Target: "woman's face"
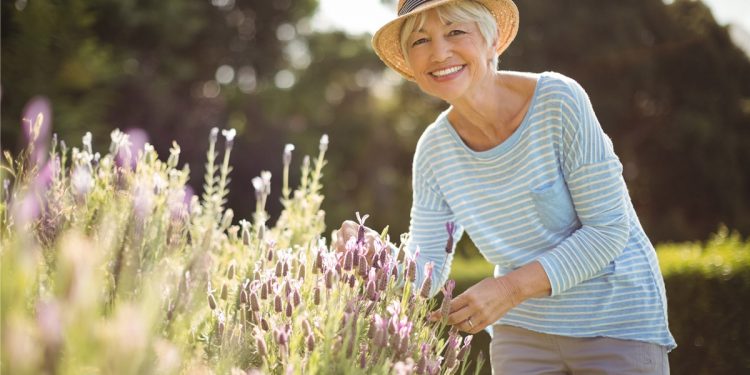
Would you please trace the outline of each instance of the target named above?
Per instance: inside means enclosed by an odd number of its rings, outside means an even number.
[[[406,59],[412,70],[416,81],[421,90],[429,94],[442,99],[450,103],[477,90],[482,82],[490,82],[489,77],[492,73],[491,64],[494,52],[493,48],[485,42],[475,22],[443,24],[436,11],[434,9],[426,11],[426,18],[422,27],[411,34],[407,40],[406,48],[408,53]]]

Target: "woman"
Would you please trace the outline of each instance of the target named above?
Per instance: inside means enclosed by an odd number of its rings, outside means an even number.
[[[373,37],[373,47],[385,64],[418,85],[421,90],[451,104],[423,133],[417,145],[413,166],[413,198],[409,242],[405,251],[417,255],[418,266],[433,262],[433,295],[446,280],[453,252],[444,250],[449,236],[444,223],[455,222],[452,244],[466,231],[488,261],[496,265],[495,276],[478,283],[453,300],[447,322],[470,334],[492,326],[491,354],[493,372],[505,374],[567,373],[668,374],[667,352],[676,346],[668,328],[664,287],[654,250],[637,219],[621,173],[623,169],[608,137],[603,133],[584,90],[574,80],[554,72],[535,74],[496,70],[497,59],[515,37],[519,13],[511,0],[400,0],[397,18],[384,25]],[[336,246],[343,247],[343,240],[356,233],[358,223],[344,222]],[[368,229],[371,238],[378,234]],[[417,283],[425,276],[420,271]]]

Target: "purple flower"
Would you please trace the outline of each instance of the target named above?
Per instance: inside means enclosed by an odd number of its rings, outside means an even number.
[[[459,361],[463,361],[463,360],[470,349],[471,348],[471,344],[473,337],[472,335],[469,335],[464,338],[464,344],[459,351],[457,355],[457,360]]]
[[[360,216],[360,212],[356,212],[356,216],[359,223],[357,242],[358,246],[363,246],[365,243],[365,228],[364,224],[369,215]]]
[[[451,221],[447,221],[445,225],[446,225],[446,230],[448,234],[448,237],[446,245],[445,250],[447,254],[452,254],[453,250],[454,245],[453,245],[455,229],[455,223]]]
[[[31,165],[38,165],[45,161],[47,154],[46,146],[49,141],[52,119],[50,102],[46,97],[40,96],[36,96],[30,100],[24,109],[23,122],[23,132],[34,151],[29,156],[29,161]]]
[[[432,262],[428,262],[425,266],[425,278],[420,289],[420,296],[424,298],[429,298],[432,286],[432,274],[434,265]]]
[[[444,297],[441,306],[441,316],[445,321],[450,313],[450,306],[452,298],[452,294],[455,287],[455,280],[448,280],[443,289],[443,293]]]

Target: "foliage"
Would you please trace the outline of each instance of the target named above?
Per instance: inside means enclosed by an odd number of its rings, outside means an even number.
[[[679,346],[669,355],[673,373],[708,374],[737,374],[750,372],[750,361],[747,356],[750,346],[750,321],[746,318],[750,307],[750,241],[744,240],[736,232],[730,233],[724,226],[703,245],[695,243],[677,244],[666,244],[659,247],[658,255],[665,279],[669,304],[670,327]]]
[[[436,303],[412,292],[413,258],[397,262],[383,238],[373,258],[364,255],[364,238],[351,237],[343,254],[328,249],[322,236],[320,181],[328,139],[322,138],[317,159],[304,158],[301,186],[292,192],[284,178],[284,212],[275,227],[267,227],[265,206],[270,190],[271,172],[263,172],[253,183],[258,203],[252,223],[244,219],[233,226],[233,211],[225,207],[235,130],[222,130],[226,145],[221,160],[216,149],[219,131],[211,130],[203,198],[185,193],[189,170],[179,167],[180,148],[175,142],[166,161],[160,160],[153,146],[133,147],[127,134],[114,130],[109,152],[103,155],[93,150],[91,133],[84,135],[82,148],[68,148],[54,136],[48,159],[33,163],[35,136],[24,154],[14,159],[7,151],[2,169],[4,180],[0,213],[2,283],[1,289],[2,372],[15,374],[100,372],[109,374],[172,373],[244,373],[254,371],[273,373],[465,373],[470,340],[452,331],[444,338],[445,322],[427,322],[426,315]],[[26,128],[32,135],[44,119],[40,116]],[[291,161],[291,146],[284,154],[285,176]]]

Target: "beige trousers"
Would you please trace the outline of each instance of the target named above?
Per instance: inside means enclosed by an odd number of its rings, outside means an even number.
[[[637,341],[601,337],[581,338],[544,334],[508,325],[494,325],[490,352],[493,375],[554,374],[592,375],[597,374],[634,374],[669,375],[669,366],[666,347],[655,344]]]

